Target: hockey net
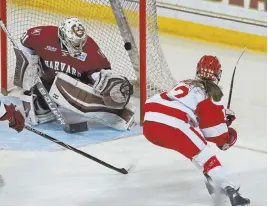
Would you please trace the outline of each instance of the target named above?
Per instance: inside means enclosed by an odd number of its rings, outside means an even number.
[[[1,16],[14,39],[18,42],[23,32],[32,27],[44,25],[53,25],[57,26],[67,17],[74,16],[80,18],[86,26],[87,32],[98,44],[111,63],[113,70],[126,77],[140,87],[141,93],[146,93],[147,98],[162,90],[166,90],[170,88],[174,85],[174,81],[167,64],[160,46],[158,35],[157,15],[156,0],[145,0],[146,11],[146,15],[143,15],[143,19],[146,20],[145,28],[146,34],[144,37],[140,37],[140,27],[139,23],[140,15],[140,1],[128,0],[36,0],[1,0]],[[5,45],[3,41],[7,41],[7,61],[2,60],[1,79],[2,88],[9,89],[13,87],[13,79],[16,60],[11,42],[2,38],[1,54],[5,53]],[[140,66],[139,60],[140,58],[140,51],[146,49],[146,62]],[[142,70],[146,70],[146,84],[138,84],[142,74]],[[124,44],[130,41],[133,48],[129,51],[125,50]],[[140,47],[141,38],[146,39],[146,45]]]

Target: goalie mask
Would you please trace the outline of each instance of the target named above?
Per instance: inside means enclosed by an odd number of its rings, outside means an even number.
[[[83,47],[85,44],[87,40],[87,36],[85,28],[82,23],[78,18],[67,18],[59,27],[58,31],[58,35],[60,39],[63,44],[67,49],[70,55],[73,57],[79,56],[82,52]]]
[[[219,83],[221,76],[222,71],[221,69],[221,65],[217,57],[204,55],[200,60],[197,65],[197,69],[196,76],[197,78],[211,80],[217,84]]]

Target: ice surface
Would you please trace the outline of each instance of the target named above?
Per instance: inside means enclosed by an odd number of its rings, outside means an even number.
[[[81,149],[98,157],[118,167],[127,167],[131,164],[134,164],[134,169],[127,175],[121,175],[69,151],[47,152],[23,152],[1,151],[1,172],[5,178],[6,185],[0,194],[0,201],[1,205],[212,205],[211,199],[206,191],[201,173],[196,170],[190,162],[175,152],[163,149],[155,146],[146,141],[142,136],[124,139],[89,146]],[[246,196],[250,197],[253,205],[266,205],[266,154],[258,153],[234,148],[224,153],[219,153],[222,162],[231,178],[238,183],[241,183],[241,192]]]
[[[0,205],[212,205],[211,199],[205,188],[202,174],[187,160],[175,152],[160,148],[153,145],[140,135],[140,136],[93,144],[78,148],[118,167],[127,167],[134,164],[133,170],[127,175],[120,175],[70,151],[32,151],[4,150],[0,151],[0,173],[5,179],[6,186],[0,190]],[[237,119],[232,126],[238,130],[238,140],[237,145],[224,153],[212,146],[225,168],[227,173],[233,181],[241,185],[241,193],[252,200],[252,205],[267,205],[267,153],[266,110],[267,104],[266,100],[267,92],[266,55],[247,51],[242,58],[237,68],[231,106],[236,113]],[[208,54],[217,55],[221,62],[223,71],[221,85],[225,94],[224,98],[227,103],[230,81],[234,66],[242,50],[224,47],[167,36],[161,36],[162,46],[173,74],[178,80],[194,77],[197,60],[203,55]],[[0,130],[6,130],[3,122],[0,126]],[[16,133],[10,130],[10,138]],[[238,147],[251,148],[252,150],[243,149]],[[56,136],[62,132],[57,131]]]

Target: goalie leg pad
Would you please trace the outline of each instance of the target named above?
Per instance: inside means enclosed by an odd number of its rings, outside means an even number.
[[[128,102],[124,109],[115,109],[111,107],[106,105],[103,100],[103,96],[95,92],[94,88],[79,81],[63,73],[58,73],[54,81],[49,93],[55,102],[61,106],[76,113],[103,124],[119,130],[126,130],[134,126],[134,114],[136,107]]]
[[[42,106],[41,101],[37,94],[34,93],[33,90],[29,90],[31,91],[25,91],[21,94],[20,98],[23,104],[24,111],[26,120],[27,123],[33,125],[37,125],[41,123],[45,123],[51,121],[55,119],[55,115],[48,109]]]

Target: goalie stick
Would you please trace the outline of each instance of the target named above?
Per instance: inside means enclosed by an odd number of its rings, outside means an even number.
[[[245,47],[242,52],[239,58],[238,59],[233,72],[231,82],[229,93],[227,108],[228,110],[230,107],[231,102],[233,87],[234,79],[237,66],[241,58],[246,50],[246,47]]]
[[[37,81],[36,86],[39,91],[43,97],[49,108],[52,111],[56,118],[63,127],[63,130],[68,133],[73,133],[87,131],[88,129],[87,122],[84,122],[72,124],[67,124],[66,120],[62,114],[59,110],[56,104],[51,97],[50,97],[41,80],[40,77],[37,77]],[[0,18],[0,26],[3,30],[11,42],[13,46],[16,56],[17,61],[16,64],[14,79],[14,85],[15,85],[21,88],[23,87],[23,77],[26,69],[29,64],[28,60],[27,59],[16,43],[13,39],[10,33],[6,27],[5,26],[2,20]]]
[[[107,163],[99,159],[73,147],[58,140],[50,136],[31,127],[26,125],[25,128],[26,129],[44,138],[57,144],[62,146],[63,147],[67,149],[75,152],[81,155],[98,163],[108,168],[116,171],[123,174],[128,174],[128,172],[126,169],[122,168],[118,168]]]

